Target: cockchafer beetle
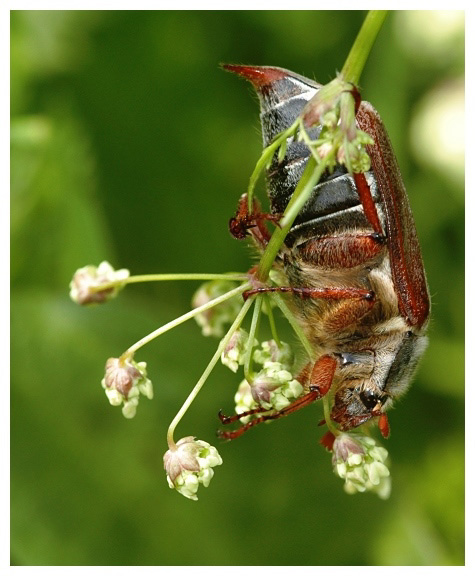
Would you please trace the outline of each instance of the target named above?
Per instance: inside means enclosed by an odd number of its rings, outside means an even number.
[[[250,292],[280,291],[292,293],[291,306],[314,350],[314,361],[303,368],[298,378],[304,387],[304,395],[283,410],[269,413],[258,408],[250,412],[256,417],[235,431],[220,431],[220,437],[235,438],[257,423],[286,415],[322,397],[330,391],[334,392],[331,418],[342,431],[350,430],[376,417],[384,437],[390,435],[386,411],[406,390],[428,341],[426,334],[430,310],[430,301],[418,239],[407,195],[389,138],[379,115],[369,102],[359,101],[357,106],[356,124],[372,137],[374,144],[367,147],[372,166],[368,172],[350,175],[341,165],[332,174],[325,174],[296,218],[275,261],[275,266],[283,271],[287,280],[287,286],[259,288]],[[276,135],[291,126],[321,86],[316,82],[284,69],[264,66],[225,65],[224,68],[250,80],[259,96],[264,147],[268,145]],[[275,155],[267,172],[268,192],[272,215],[260,214],[257,202],[251,214],[246,212],[247,198],[241,198],[237,213],[230,223],[231,234],[243,238],[248,232],[262,250],[270,238],[264,220],[277,220],[287,205],[308,161],[310,150],[304,142],[291,141],[281,162]],[[230,418],[220,416],[224,424],[237,420],[242,414]],[[313,127],[311,136],[316,138],[322,127]]]

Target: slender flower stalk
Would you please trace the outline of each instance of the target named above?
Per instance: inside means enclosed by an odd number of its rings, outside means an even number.
[[[278,335],[273,312],[270,298],[268,294],[264,295],[265,308],[264,308],[268,317],[271,331],[273,339],[280,347],[280,340]]]
[[[251,175],[247,191],[248,203],[248,209],[250,213],[252,212],[253,202],[253,197],[255,186],[263,170],[268,167],[276,151],[286,142],[287,138],[294,136],[295,133],[300,123],[300,119],[297,119],[292,126],[287,129],[277,136],[263,151]]]
[[[253,298],[249,298],[243,305],[238,315],[225,336],[221,341],[216,351],[202,375],[184,403],[171,423],[168,430],[167,437],[168,445],[170,449],[176,448],[173,436],[176,427],[198,394],[216,364],[219,360],[223,351],[227,345],[234,332],[238,329],[253,302]]]
[[[253,376],[251,367],[252,361],[252,356],[254,344],[256,338],[262,307],[263,301],[262,297],[260,298],[256,298],[250,330],[248,344],[244,360],[244,372],[245,378],[249,381],[251,381]]]
[[[301,327],[298,323],[295,317],[286,304],[283,298],[278,294],[273,294],[273,299],[284,315],[298,337],[304,348],[310,360],[314,360],[314,352],[312,346],[303,331]]]
[[[348,82],[355,84],[359,82],[360,77],[376,38],[383,24],[388,12],[387,10],[370,10],[367,15],[349,53],[341,72],[342,77]]]
[[[92,292],[97,292],[110,289],[115,287],[119,284],[124,285],[135,283],[151,282],[170,281],[180,281],[184,280],[189,281],[202,281],[223,280],[238,281],[242,282],[247,280],[247,275],[237,273],[211,274],[189,273],[176,273],[172,274],[149,274],[129,276],[123,280],[113,281],[105,283],[100,286],[94,286],[89,290]]]
[[[257,276],[260,281],[266,281],[275,259],[296,217],[305,203],[307,202],[312,192],[314,187],[318,182],[329,164],[333,162],[337,148],[335,144],[329,151],[318,165],[314,157],[310,157],[303,174],[284,212],[284,215],[275,229],[267,246],[260,260],[258,267]]]
[[[340,434],[340,432],[333,423],[331,419],[330,412],[330,404],[329,393],[323,397],[324,419],[329,431],[336,437]]]

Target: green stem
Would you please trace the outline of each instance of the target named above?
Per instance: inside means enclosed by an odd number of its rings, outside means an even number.
[[[349,53],[341,72],[342,78],[346,81],[357,85],[364,67],[377,35],[387,15],[388,10],[370,10],[367,15]]]
[[[186,273],[178,273],[174,274],[151,274],[130,276],[124,280],[100,284],[101,285],[89,287],[91,292],[100,292],[121,285],[144,282],[188,280],[195,280],[204,281],[219,280],[242,281],[247,280],[247,276],[243,274],[235,273],[216,274]]]
[[[310,343],[296,319],[294,315],[289,308],[288,308],[280,294],[274,293],[272,297],[286,318],[301,342],[311,361],[315,360],[314,359],[314,351]]]
[[[330,416],[331,412],[330,411],[330,405],[329,394],[328,394],[323,397],[323,401],[324,415],[325,422],[328,428],[333,434],[335,437],[340,434],[340,432],[333,423]]]
[[[249,333],[249,337],[246,351],[244,359],[244,375],[247,381],[251,383],[253,378],[253,374],[251,369],[252,361],[252,353],[254,346],[254,341],[256,337],[263,302],[262,298],[255,298],[255,305]]]
[[[234,333],[239,327],[253,302],[253,298],[249,298],[244,304],[224,338],[221,341],[215,353],[199,380],[170,424],[167,435],[167,440],[169,448],[172,450],[176,449],[176,445],[173,436],[176,427],[198,394],[230,340]]]
[[[216,298],[201,306],[196,308],[185,314],[162,326],[141,339],[125,351],[120,358],[122,362],[133,356],[137,350],[157,337],[166,332],[174,328],[182,323],[215,306],[237,295],[241,294],[250,288],[250,284],[246,283]]]
[[[271,332],[273,340],[274,340],[279,348],[282,346],[281,341],[278,335],[271,303],[270,299],[268,294],[264,294],[265,304],[269,322]]]
[[[271,160],[274,154],[277,150],[287,138],[294,134],[298,126],[299,120],[295,120],[294,124],[278,135],[275,140],[270,143],[263,151],[251,175],[247,191],[248,201],[248,207],[249,213],[252,213],[253,206],[253,202],[252,200],[255,186],[261,173],[266,167]]]
[[[276,257],[297,215],[310,196],[314,187],[319,180],[333,156],[336,150],[333,150],[324,157],[318,167],[315,158],[310,157],[303,174],[284,212],[283,217],[275,229],[259,263],[257,275],[258,279],[263,282],[266,280]]]
[[[266,281],[270,270],[284,240],[291,227],[296,216],[310,196],[311,192],[323,173],[336,150],[334,148],[333,153],[329,153],[318,165],[314,157],[309,158],[307,165],[291,199],[288,204],[283,217],[273,234],[263,254],[259,264],[257,276],[260,281]],[[387,14],[385,10],[373,10],[368,13],[348,56],[341,73],[343,80],[357,84],[362,71],[374,42]]]

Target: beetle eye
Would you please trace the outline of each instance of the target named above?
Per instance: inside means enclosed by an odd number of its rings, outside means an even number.
[[[368,390],[363,390],[360,394],[360,398],[365,407],[369,410],[372,410],[378,402],[379,401],[379,397],[375,395],[372,391]]]

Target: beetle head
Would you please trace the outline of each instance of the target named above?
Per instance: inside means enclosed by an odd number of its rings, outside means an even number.
[[[348,384],[344,385],[337,390],[334,399],[334,405],[331,414],[331,419],[340,425],[341,430],[349,430],[362,424],[372,418],[381,415],[384,406],[388,400],[389,396],[377,388],[365,386],[363,381],[350,381]]]

